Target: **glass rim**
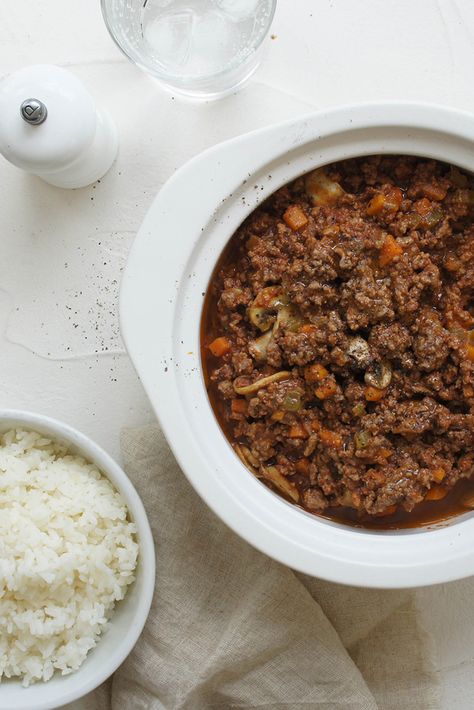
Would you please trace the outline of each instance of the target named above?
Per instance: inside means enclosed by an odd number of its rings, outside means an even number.
[[[178,76],[176,75],[155,71],[127,51],[118,39],[110,24],[108,12],[106,6],[108,0],[100,0],[101,10],[104,23],[108,32],[115,44],[124,56],[144,71],[167,84],[175,86],[177,90],[185,90],[178,81]],[[252,48],[250,52],[239,63],[229,64],[226,68],[214,73],[201,75],[195,79],[190,78],[195,84],[194,88],[199,87],[199,83],[204,83],[212,79],[217,79],[224,76],[246,62],[253,55],[257,52],[263,43],[267,36],[275,14],[277,4],[277,0],[269,0],[271,6],[265,30],[261,35],[258,41]]]

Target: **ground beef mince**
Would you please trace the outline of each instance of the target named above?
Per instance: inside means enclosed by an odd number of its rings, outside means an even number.
[[[204,367],[212,403],[227,436],[246,466],[270,487],[311,512],[358,522],[386,516],[388,520],[416,520],[417,510],[444,510],[445,500],[455,501],[454,487],[463,494],[461,504],[473,507],[474,441],[474,179],[457,168],[436,161],[404,156],[376,156],[345,161],[313,171],[279,190],[250,215],[231,240],[212,277],[204,311],[202,337]]]

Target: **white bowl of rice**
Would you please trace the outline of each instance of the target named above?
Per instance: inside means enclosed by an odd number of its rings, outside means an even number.
[[[0,710],[44,710],[58,707],[75,700],[93,690],[113,673],[129,653],[140,635],[150,609],[155,579],[155,555],[152,535],[143,504],[126,474],[100,447],[84,435],[65,424],[41,415],[11,410],[0,410]]]

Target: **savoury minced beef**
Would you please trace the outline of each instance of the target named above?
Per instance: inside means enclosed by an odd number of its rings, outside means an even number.
[[[443,509],[446,500],[455,501],[454,487],[464,495],[456,502],[474,508],[470,478],[474,471],[474,180],[469,174],[440,162],[405,156],[374,156],[344,161],[314,171],[281,188],[253,212],[233,236],[211,279],[203,317],[203,361],[212,403],[227,436],[245,465],[266,484],[313,513],[337,515],[343,511],[352,522],[387,516],[387,520],[416,517],[416,510]]]

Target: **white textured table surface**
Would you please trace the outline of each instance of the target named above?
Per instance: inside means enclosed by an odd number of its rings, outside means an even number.
[[[237,95],[214,104],[194,104],[170,96],[123,58],[108,36],[102,22],[98,0],[67,2],[60,0],[0,0],[0,68],[4,74],[31,63],[48,62],[71,68],[116,119],[121,138],[120,156],[108,175],[99,184],[78,191],[62,191],[23,174],[0,159],[1,236],[0,241],[0,336],[1,406],[32,409],[64,419],[92,436],[112,454],[119,457],[118,438],[121,427],[139,425],[152,420],[150,407],[121,343],[116,302],[122,270],[131,242],[154,195],[174,170],[205,147],[240,133],[321,107],[366,100],[392,98],[423,100],[474,110],[474,1],[460,0],[280,0],[265,61],[250,84]],[[462,612],[474,586],[467,582],[424,593],[421,601],[436,638],[446,708],[469,709],[474,702],[474,620]]]

